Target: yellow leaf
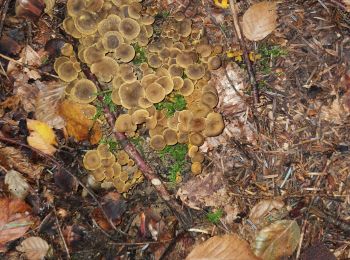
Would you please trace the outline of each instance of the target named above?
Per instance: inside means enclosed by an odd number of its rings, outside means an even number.
[[[28,128],[31,132],[29,136],[27,137],[27,141],[29,145],[47,154],[53,155],[52,154],[56,151],[56,147],[52,146],[57,144],[55,135],[51,127],[45,123],[40,121],[28,119],[27,122],[27,126]]]
[[[229,7],[228,0],[221,0],[221,2],[218,1],[220,0],[214,0],[214,4],[219,7],[225,9],[227,9]]]

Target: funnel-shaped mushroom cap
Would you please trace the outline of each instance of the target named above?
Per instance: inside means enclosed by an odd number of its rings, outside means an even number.
[[[165,43],[162,41],[157,41],[150,43],[148,46],[148,51],[151,52],[160,52],[164,47],[165,49]]]
[[[119,73],[124,82],[129,83],[133,82],[137,80],[137,78],[134,72],[133,67],[129,64],[121,64],[119,68]]]
[[[118,90],[123,83],[125,83],[125,82],[122,78],[121,76],[115,76],[112,81],[112,88]]]
[[[176,61],[176,57],[183,52],[182,51],[182,50],[172,47],[174,48],[169,48],[170,54],[170,58],[175,58],[175,63]]]
[[[93,82],[87,79],[79,79],[75,84],[71,91],[71,95],[74,101],[81,103],[89,103],[95,100],[97,96],[97,88]]]
[[[78,73],[74,66],[74,63],[69,61],[67,62],[65,62],[58,67],[58,69],[57,73],[60,79],[66,82],[70,82],[78,78]]]
[[[166,76],[171,77],[169,72],[166,68],[160,67],[161,68],[157,68],[156,73],[157,76],[160,77]]]
[[[97,168],[98,169],[92,171],[91,174],[94,178],[97,181],[101,181],[106,178],[105,177],[104,167],[101,167]]]
[[[149,130],[149,136],[152,137],[156,135],[162,135],[164,130],[164,127],[157,124],[158,125],[154,128]]]
[[[92,64],[91,68],[91,72],[96,75],[96,77],[100,80],[104,82],[110,82],[114,76],[118,72],[119,66],[117,62],[112,58],[108,57],[104,57],[102,60],[96,63]]]
[[[73,17],[78,16],[80,12],[84,11],[86,8],[86,1],[84,0],[68,0],[66,6],[67,4],[67,11],[68,15]]]
[[[202,103],[198,102],[189,105],[189,109],[193,112],[192,113],[198,117],[206,117],[209,113],[213,111],[210,107]]]
[[[153,116],[149,116],[151,117],[146,118],[146,128],[149,129],[154,129],[157,125],[157,119],[155,115]]]
[[[189,123],[189,127],[190,131],[196,132],[200,132],[204,130],[205,128],[205,118],[201,117],[194,117],[194,119],[193,117]]]
[[[210,45],[206,44],[199,44],[196,48],[197,54],[198,52],[201,56],[202,57],[209,57],[212,51],[212,49]]]
[[[193,64],[192,56],[187,53],[182,52],[178,54],[176,58],[176,63],[180,66],[184,68],[186,68],[190,65]]]
[[[139,35],[140,31],[140,25],[133,19],[129,18],[125,18],[120,22],[118,27],[120,32],[123,36],[125,38],[129,40],[133,40],[134,39]]]
[[[190,144],[198,146],[201,146],[204,142],[204,137],[199,133],[194,132],[189,135],[189,140]]]
[[[73,56],[74,54],[73,46],[71,44],[67,43],[66,43],[62,46],[61,50],[61,54],[68,57]]]
[[[139,20],[140,23],[144,25],[152,25],[154,23],[155,19],[154,17],[146,14],[142,16]]]
[[[197,153],[199,151],[199,147],[194,145],[189,144],[188,154],[190,158],[193,158],[196,152]]]
[[[118,16],[114,14],[111,14],[105,19],[101,21],[98,25],[98,31],[101,36],[110,31],[116,31],[120,30],[118,28],[120,21],[121,23],[121,18]]]
[[[211,92],[205,92],[202,94],[201,101],[202,103],[210,107],[210,108],[214,108],[218,103],[218,96],[215,94]]]
[[[194,162],[191,166],[191,172],[196,175],[200,174],[202,170],[202,168],[201,163],[197,162]]]
[[[177,132],[169,128],[163,131],[163,136],[165,141],[167,145],[173,145],[177,143],[178,142],[177,137]]]
[[[147,117],[149,117],[149,112],[147,110],[143,109],[139,109],[135,111],[134,111],[132,115],[132,122],[135,124],[141,124],[145,122]]]
[[[172,64],[174,65],[170,65],[169,68],[169,72],[172,78],[173,77],[177,77],[175,76],[182,77],[183,73],[183,68],[180,66],[176,64]]]
[[[146,97],[142,97],[138,100],[138,104],[140,107],[145,109],[150,107],[154,104],[153,103],[149,101]]]
[[[184,83],[181,89],[179,90],[182,95],[186,97],[187,96],[188,96],[192,94],[194,90],[194,85],[192,81],[190,79],[186,78],[185,80],[184,78]]]
[[[176,77],[172,77],[172,78],[174,85],[174,89],[177,90],[181,89],[184,84],[184,81],[181,77],[177,76]]]
[[[114,177],[115,177],[119,176],[121,172],[122,171],[121,166],[118,162],[114,162],[112,165],[112,167],[114,174],[113,173]]]
[[[173,81],[170,76],[164,76],[160,77],[160,78],[156,80],[156,83],[160,84],[164,89],[165,91],[165,95],[166,95],[170,94],[173,90],[174,89],[174,85]]]
[[[111,99],[114,104],[118,105],[122,105],[122,104],[119,94],[119,89],[113,89],[111,95]]]
[[[145,92],[141,85],[138,81],[134,81],[136,82],[122,84],[119,89],[119,94],[123,107],[130,109],[138,106],[138,102],[140,98],[144,97],[145,93]]]
[[[157,135],[153,136],[150,140],[150,146],[154,149],[159,151],[164,149],[166,145],[166,143],[163,136],[161,135]]]
[[[98,145],[97,149],[96,149],[101,159],[107,159],[112,157],[113,155],[110,151],[109,149],[109,145],[105,143],[102,143]]]
[[[95,170],[99,168],[101,164],[100,156],[96,150],[88,150],[83,159],[83,163],[84,167],[88,170]]]
[[[212,56],[214,57],[210,57],[208,61],[208,69],[211,70],[218,70],[216,69],[220,68],[221,64],[221,59],[217,56]]]
[[[158,78],[159,77],[154,74],[147,74],[149,75],[145,75],[141,80],[141,85],[145,88],[149,86],[151,84],[155,82]]]
[[[124,44],[120,44],[118,48],[117,48],[115,53],[117,58],[121,60],[123,62],[130,62],[135,56],[135,51],[133,47],[131,45],[123,43]]]
[[[84,11],[83,11],[78,14],[78,15],[74,20],[76,29],[81,33],[84,35],[89,35],[94,33],[97,31],[98,23],[97,25],[98,17],[96,14],[90,12]]]
[[[116,155],[117,160],[120,165],[125,165],[127,164],[129,160],[129,155],[123,150],[121,150],[117,152],[117,157]]]
[[[177,12],[173,15],[175,20],[178,21],[183,21],[185,19],[185,15],[181,12],[179,11]]]
[[[74,20],[70,17],[66,17],[63,22],[63,27],[65,32],[66,32],[70,35],[75,38],[81,38],[82,36],[82,35],[77,29],[75,25]]]
[[[134,130],[134,124],[132,123],[132,119],[131,115],[127,114],[122,114],[121,116],[120,114],[115,123],[115,128],[117,132],[125,132],[132,131],[133,128]]]
[[[104,167],[108,167],[112,165],[115,161],[115,156],[110,152],[105,156],[110,156],[107,158],[101,158],[101,165]]]
[[[179,143],[183,144],[188,143],[188,133],[182,132],[178,132],[178,143]]]
[[[132,5],[128,5],[127,8],[128,15],[129,17],[134,19],[137,20],[141,18],[140,13],[141,9],[140,11],[140,6]],[[142,5],[141,8],[142,10]]]
[[[95,44],[84,49],[83,55],[84,61],[88,64],[92,64],[101,61],[105,56],[105,52],[99,49]]]
[[[188,77],[189,78],[193,80],[198,80],[202,78],[205,74],[205,69],[203,65],[201,64],[191,64],[186,68],[185,72]]]
[[[156,83],[152,83],[146,88],[145,92],[145,96],[148,100],[154,104],[157,103],[161,102],[165,97],[165,91],[163,87],[160,84]]]
[[[182,35],[180,36],[187,37],[191,34],[192,27],[191,29],[192,21],[190,19],[186,18],[185,19],[181,21],[179,25],[179,29],[178,33]]]
[[[217,136],[221,134],[224,128],[224,122],[222,117],[221,114],[214,112],[210,112],[212,113],[209,113],[206,119],[206,121],[204,135],[208,137]]]
[[[170,57],[171,52],[169,48],[165,48],[163,49],[159,52],[159,56],[163,61],[168,58]]]
[[[118,48],[120,44],[124,42],[124,40],[122,36],[119,32],[115,31],[111,31],[107,32],[103,35],[102,42],[104,49],[108,51],[112,51]]]
[[[196,152],[191,159],[191,160],[193,163],[196,162],[202,163],[204,161],[204,157],[203,153],[199,152]]]
[[[192,120],[193,116],[192,112],[189,110],[182,110],[184,111],[180,111],[179,114],[178,119],[180,123],[185,123],[183,124],[189,125],[189,122]]]
[[[56,58],[54,64],[54,69],[57,73],[58,72],[58,68],[61,67],[59,66],[66,62],[68,62],[71,60],[67,57],[59,56],[61,57]]]
[[[152,54],[150,55],[149,55],[148,59],[148,63],[150,67],[154,68],[158,68],[162,65],[162,61],[159,56],[159,54]]]

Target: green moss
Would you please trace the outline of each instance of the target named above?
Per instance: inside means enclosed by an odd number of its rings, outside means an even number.
[[[155,104],[156,109],[159,110],[166,110],[166,113],[168,117],[173,116],[176,111],[180,111],[185,109],[186,105],[186,101],[184,97],[182,95],[178,94],[174,96],[175,97],[171,100],[167,99],[157,104]]]
[[[216,210],[217,211],[207,213],[207,217],[208,221],[214,224],[217,224],[220,220],[220,219],[223,215],[223,211],[220,209]]]
[[[107,138],[103,137],[103,139],[102,137],[99,143],[102,144],[107,144],[109,146],[109,150],[112,152],[115,152],[118,148],[119,150],[119,145],[117,141],[115,139],[111,138]]]
[[[138,65],[144,62],[147,62],[147,58],[146,53],[144,48],[138,45],[138,43],[132,44],[135,51],[135,56],[133,60],[133,63],[136,65]]]
[[[112,113],[116,111],[117,106],[113,103],[111,96],[111,94],[112,90],[107,90],[98,93],[97,96],[102,96],[102,101],[98,100],[100,99],[97,100],[95,105],[97,109],[97,111],[95,115],[93,116],[92,120],[96,120],[101,117],[104,113],[104,107],[106,107],[107,105],[108,108]]]
[[[271,71],[271,62],[273,62],[275,58],[282,57],[288,54],[288,52],[280,46],[277,45],[275,46],[261,45],[263,46],[259,47],[258,52],[261,56],[261,58],[258,62],[258,69],[265,75],[269,74]]]

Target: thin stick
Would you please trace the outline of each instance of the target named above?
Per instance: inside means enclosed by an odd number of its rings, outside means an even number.
[[[4,21],[6,17],[10,1],[11,0],[4,0],[4,3],[2,3],[3,8],[2,13],[2,14],[0,22],[0,38],[1,38],[3,30]]]
[[[37,149],[30,146],[14,139],[7,138],[0,135],[0,141],[13,144],[19,146],[24,147],[31,150],[50,161],[59,168],[63,170],[75,179],[79,185],[81,185],[88,193],[93,199],[101,210],[108,222],[114,230],[124,235],[127,235],[122,231],[118,229],[117,229],[112,220],[109,218],[102,205],[99,201],[96,196],[85,184],[81,182],[79,178],[77,177],[70,171],[59,162],[53,158],[53,157],[46,154]]]
[[[244,38],[241,31],[240,25],[238,19],[238,15],[237,6],[234,0],[229,0],[230,2],[230,6],[233,18],[235,32],[237,37],[239,41],[240,47],[242,48],[244,60],[247,66],[247,70],[253,93],[254,103],[254,104],[258,104],[259,102],[259,95],[258,86],[252,64],[251,64],[246,46]]]
[[[59,77],[55,75],[45,72],[37,68],[35,68],[35,67],[24,63],[11,58],[7,56],[0,53],[0,57],[7,60],[15,63],[23,67],[33,70],[37,71],[47,76],[53,77],[54,78],[59,79]]]
[[[68,259],[72,259],[71,258],[67,244],[65,240],[60,226],[59,223],[57,216],[57,213],[54,205],[52,205],[55,216],[55,220],[57,228],[59,232],[59,234],[63,243],[64,247],[66,251],[67,257]]]

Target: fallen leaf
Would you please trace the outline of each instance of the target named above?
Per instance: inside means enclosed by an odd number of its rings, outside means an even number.
[[[248,39],[252,41],[257,41],[261,40],[274,31],[277,26],[277,20],[276,3],[274,2],[263,1],[252,5],[244,14],[243,17],[242,27],[244,36]]]
[[[13,196],[19,199],[24,199],[28,193],[30,187],[25,178],[18,172],[14,170],[11,170],[6,173],[5,178],[5,184],[7,184],[9,190]]]
[[[29,162],[28,158],[23,155],[20,150],[17,149],[13,147],[9,147],[6,147],[0,148],[0,165],[6,169],[7,170],[15,169],[15,170],[20,172],[24,174],[33,179],[39,179],[44,167],[33,163]]]
[[[234,260],[256,260],[261,259],[254,255],[248,243],[244,240],[240,238],[235,234],[231,234],[233,235],[215,236],[213,237],[195,247],[187,257],[186,260],[213,260],[217,259]]]
[[[34,260],[43,260],[46,255],[49,249],[49,245],[46,241],[39,237],[34,237],[34,236],[26,239],[22,241],[20,245],[16,247],[17,250],[26,254],[27,259]]]
[[[59,106],[59,114],[63,117],[66,122],[66,126],[68,134],[73,137],[78,141],[89,140],[92,145],[98,143],[102,136],[101,124],[95,121],[88,117],[84,114],[84,110],[93,109],[93,106],[89,104],[82,104],[69,100],[64,100]]]
[[[300,229],[296,221],[292,220],[281,220],[275,222],[259,231],[256,237],[254,249],[255,249],[255,254],[265,260],[277,260],[284,256],[289,256],[293,254],[298,245],[301,234],[300,233]]]
[[[32,216],[29,214],[30,208],[25,202],[19,199],[11,199],[3,196],[0,200],[0,252],[2,252],[6,249],[5,244],[10,241],[17,239],[23,236],[27,231],[33,223]]]
[[[32,131],[28,137],[27,136],[27,141],[29,145],[47,154],[51,155],[56,151],[56,147],[52,146],[57,144],[55,134],[52,128],[47,124],[43,122],[36,120],[27,119],[27,126],[30,131]]]
[[[284,206],[284,202],[280,200],[274,199],[276,200],[263,200],[258,203],[252,208],[249,216],[250,220],[256,224],[258,224],[264,216],[266,216],[271,210],[276,209],[280,209]]]

